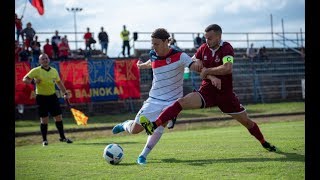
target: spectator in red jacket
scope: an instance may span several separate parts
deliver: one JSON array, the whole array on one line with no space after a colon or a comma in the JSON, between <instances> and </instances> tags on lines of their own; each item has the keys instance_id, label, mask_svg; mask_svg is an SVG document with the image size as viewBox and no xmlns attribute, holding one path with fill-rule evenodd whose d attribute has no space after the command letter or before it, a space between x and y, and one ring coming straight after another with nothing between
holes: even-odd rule
<instances>
[{"instance_id":1,"label":"spectator in red jacket","mask_svg":"<svg viewBox=\"0 0 320 180\"><path fill-rule=\"evenodd\" d=\"M85 45L85 50L89 50L87 49L91 50L92 48L91 49L91 44L90 40L92 39L92 32L91 34L90 29L91 28L87 27L87 31L84 35Z\"/></svg>"},{"instance_id":2,"label":"spectator in red jacket","mask_svg":"<svg viewBox=\"0 0 320 180\"><path fill-rule=\"evenodd\" d=\"M15 14L15 21L16 33L16 37L17 35L16 39L18 42L19 44L19 38L21 34L20 34L22 30L22 20L23 16L20 17L22 18L18 18L18 16L19 15Z\"/></svg>"},{"instance_id":3,"label":"spectator in red jacket","mask_svg":"<svg viewBox=\"0 0 320 180\"><path fill-rule=\"evenodd\" d=\"M46 42L46 43L43 47L43 52L48 55L48 56L52 61L53 57L53 53L54 53L53 47L50 43L49 45L49 40L47 37Z\"/></svg>"}]
</instances>

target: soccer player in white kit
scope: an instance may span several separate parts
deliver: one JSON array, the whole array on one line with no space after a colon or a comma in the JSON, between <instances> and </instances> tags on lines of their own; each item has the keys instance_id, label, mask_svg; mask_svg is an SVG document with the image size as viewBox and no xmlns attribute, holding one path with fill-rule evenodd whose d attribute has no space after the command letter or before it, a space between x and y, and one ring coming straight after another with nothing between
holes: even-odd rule
<instances>
[{"instance_id":1,"label":"soccer player in white kit","mask_svg":"<svg viewBox=\"0 0 320 180\"><path fill-rule=\"evenodd\" d=\"M125 131L131 134L136 134L141 132L144 130L139 121L140 117L144 116L152 122L156 120L159 115L166 107L174 102L179 98L183 97L183 80L184 68L189 67L192 71L201 72L202 64L192 60L190 56L183 52L168 47L170 34L163 28L158 28L151 34L152 42L152 46L153 50L149 51L150 59L145 62L138 61L137 65L139 69L143 69L152 68L153 72L153 79L152 86L149 92L149 97L145 102L137 114L134 120L128 120L115 126L112 130L113 134L116 134ZM149 135L144 148L137 159L137 163L141 165L146 164L146 158L150 152L158 142L163 134L164 128L163 126L159 126L152 135Z\"/></svg>"}]
</instances>

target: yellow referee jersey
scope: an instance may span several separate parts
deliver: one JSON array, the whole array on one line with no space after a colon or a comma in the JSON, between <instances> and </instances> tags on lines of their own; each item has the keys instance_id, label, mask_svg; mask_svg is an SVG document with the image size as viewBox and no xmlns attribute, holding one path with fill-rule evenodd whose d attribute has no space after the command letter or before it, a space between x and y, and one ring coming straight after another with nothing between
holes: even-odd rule
<instances>
[{"instance_id":1,"label":"yellow referee jersey","mask_svg":"<svg viewBox=\"0 0 320 180\"><path fill-rule=\"evenodd\" d=\"M28 72L26 76L32 79L40 79L41 81L41 82L36 84L36 94L39 95L50 95L55 94L55 83L60 81L60 78L58 72L55 68L51 67L47 70L40 66L34 68L29 72Z\"/></svg>"}]
</instances>

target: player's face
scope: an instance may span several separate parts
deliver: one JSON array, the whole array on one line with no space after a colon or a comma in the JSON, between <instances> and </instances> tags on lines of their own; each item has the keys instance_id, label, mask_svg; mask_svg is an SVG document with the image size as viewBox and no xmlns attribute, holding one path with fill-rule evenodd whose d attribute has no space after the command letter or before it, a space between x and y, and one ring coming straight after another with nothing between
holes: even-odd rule
<instances>
[{"instance_id":1,"label":"player's face","mask_svg":"<svg viewBox=\"0 0 320 180\"><path fill-rule=\"evenodd\" d=\"M206 44L207 42L208 47L212 48L214 49L218 47L221 39L221 35L220 34L215 32L212 30L208 32L205 32Z\"/></svg>"},{"instance_id":2,"label":"player's face","mask_svg":"<svg viewBox=\"0 0 320 180\"><path fill-rule=\"evenodd\" d=\"M163 56L167 54L167 50L169 49L168 46L168 40L163 41L163 40L155 38L152 38L152 50L153 48L158 56Z\"/></svg>"}]
</instances>

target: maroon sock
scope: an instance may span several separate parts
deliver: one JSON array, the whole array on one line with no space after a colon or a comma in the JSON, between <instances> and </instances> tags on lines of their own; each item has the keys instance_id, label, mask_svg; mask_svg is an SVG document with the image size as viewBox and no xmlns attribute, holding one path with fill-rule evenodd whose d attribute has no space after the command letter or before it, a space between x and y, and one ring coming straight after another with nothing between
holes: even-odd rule
<instances>
[{"instance_id":1,"label":"maroon sock","mask_svg":"<svg viewBox=\"0 0 320 180\"><path fill-rule=\"evenodd\" d=\"M252 135L258 140L262 143L266 142L265 141L263 136L257 124L254 122L254 126L251 128L247 130L250 132L251 136Z\"/></svg>"},{"instance_id":2,"label":"maroon sock","mask_svg":"<svg viewBox=\"0 0 320 180\"><path fill-rule=\"evenodd\" d=\"M157 126L159 126L167 122L175 117L179 114L182 109L182 108L179 102L177 100L175 103L167 108L160 114L158 118L155 122Z\"/></svg>"}]
</instances>

